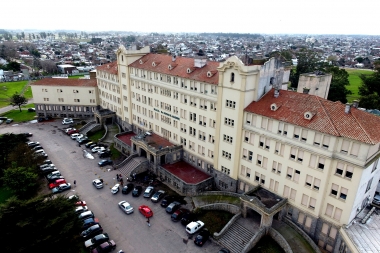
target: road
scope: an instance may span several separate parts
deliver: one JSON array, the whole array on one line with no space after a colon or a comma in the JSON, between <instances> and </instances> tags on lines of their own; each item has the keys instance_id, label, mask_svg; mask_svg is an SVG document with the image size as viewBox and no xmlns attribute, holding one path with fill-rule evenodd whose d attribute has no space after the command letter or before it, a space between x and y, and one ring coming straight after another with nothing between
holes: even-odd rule
<instances>
[{"instance_id":1,"label":"road","mask_svg":"<svg viewBox=\"0 0 380 253\"><path fill-rule=\"evenodd\" d=\"M151 252L155 253L202 252L217 252L221 247L212 241L208 241L203 247L198 247L190 240L186 241L188 237L184 227L181 223L172 222L169 216L159 204L155 204L141 196L137 198L133 198L131 194L125 195L120 192L114 195L111 194L110 189L116 182L115 178L117 171L111 170L107 168L100 169L97 164L99 160L96 155L94 161L83 157L83 146L79 147L76 142L64 133L60 121L56 120L55 122L39 123L29 123L10 125L0 125L0 134L12 132L15 133L30 132L34 134L30 139L41 143L49 157L60 171L67 181L73 185L73 181L76 180L76 186L69 192L63 193L68 195L77 194L81 199L86 201L89 209L94 212L95 215L104 229L117 244L117 251L121 249L129 253L146 253ZM150 220L151 227L147 227L146 220L138 211L138 206L145 204L152 208L154 215ZM134 208L134 213L127 215L120 210L116 204L122 200L127 200ZM92 186L92 180L96 178L102 178L105 184L104 188L99 190Z\"/></svg>"}]
</instances>

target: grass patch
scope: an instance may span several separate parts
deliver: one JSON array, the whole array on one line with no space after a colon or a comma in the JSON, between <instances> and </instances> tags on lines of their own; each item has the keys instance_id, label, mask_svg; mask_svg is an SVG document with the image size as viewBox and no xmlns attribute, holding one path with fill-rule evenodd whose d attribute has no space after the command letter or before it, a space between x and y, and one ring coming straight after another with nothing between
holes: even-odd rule
<instances>
[{"instance_id":1,"label":"grass patch","mask_svg":"<svg viewBox=\"0 0 380 253\"><path fill-rule=\"evenodd\" d=\"M209 231L212 235L216 232L220 232L224 227L230 220L234 215L233 214L226 211L216 210L212 210L212 211L197 209L196 214L197 218L205 223L205 226Z\"/></svg>"},{"instance_id":2,"label":"grass patch","mask_svg":"<svg viewBox=\"0 0 380 253\"><path fill-rule=\"evenodd\" d=\"M79 75L75 76L70 76L67 78L72 79L78 79L82 77L84 77L84 75Z\"/></svg>"},{"instance_id":3,"label":"grass patch","mask_svg":"<svg viewBox=\"0 0 380 253\"><path fill-rule=\"evenodd\" d=\"M372 71L356 69L346 69L346 70L349 75L348 79L349 81L349 85L345 87L353 93L353 94L347 96L347 100L350 102L351 102L356 99L358 99L360 98L359 93L359 87L362 83L362 81L360 77L361 74L368 75L372 74L374 72Z\"/></svg>"},{"instance_id":4,"label":"grass patch","mask_svg":"<svg viewBox=\"0 0 380 253\"><path fill-rule=\"evenodd\" d=\"M23 95L24 95L25 98L29 99L33 97L32 92L31 86L28 86L26 90L25 90Z\"/></svg>"},{"instance_id":5,"label":"grass patch","mask_svg":"<svg viewBox=\"0 0 380 253\"><path fill-rule=\"evenodd\" d=\"M285 251L269 236L264 236L249 253L284 253Z\"/></svg>"},{"instance_id":6,"label":"grass patch","mask_svg":"<svg viewBox=\"0 0 380 253\"><path fill-rule=\"evenodd\" d=\"M30 121L34 119L36 115L35 112L29 112L26 110L22 110L21 112L17 109L15 109L2 114L2 116L13 119L15 123L21 122L25 122Z\"/></svg>"},{"instance_id":7,"label":"grass patch","mask_svg":"<svg viewBox=\"0 0 380 253\"><path fill-rule=\"evenodd\" d=\"M5 202L7 199L13 195L12 191L9 190L3 186L4 187L0 187L0 204Z\"/></svg>"},{"instance_id":8,"label":"grass patch","mask_svg":"<svg viewBox=\"0 0 380 253\"><path fill-rule=\"evenodd\" d=\"M196 198L198 202L199 201L209 204L216 203L227 203L231 204L238 205L240 204L240 200L239 197L230 196L220 195L203 195L201 196L197 196L193 198Z\"/></svg>"},{"instance_id":9,"label":"grass patch","mask_svg":"<svg viewBox=\"0 0 380 253\"><path fill-rule=\"evenodd\" d=\"M103 137L105 133L105 129L102 129L94 133L90 132L86 135L90 138L89 139L95 142L98 142L100 138L102 138Z\"/></svg>"},{"instance_id":10,"label":"grass patch","mask_svg":"<svg viewBox=\"0 0 380 253\"><path fill-rule=\"evenodd\" d=\"M20 107L22 108L34 108L35 106L35 104L33 103L29 104L27 104Z\"/></svg>"},{"instance_id":11,"label":"grass patch","mask_svg":"<svg viewBox=\"0 0 380 253\"><path fill-rule=\"evenodd\" d=\"M110 149L112 154L111 156L112 160L116 160L120 158L122 154L115 148L113 143L112 143L109 148Z\"/></svg>"}]
</instances>

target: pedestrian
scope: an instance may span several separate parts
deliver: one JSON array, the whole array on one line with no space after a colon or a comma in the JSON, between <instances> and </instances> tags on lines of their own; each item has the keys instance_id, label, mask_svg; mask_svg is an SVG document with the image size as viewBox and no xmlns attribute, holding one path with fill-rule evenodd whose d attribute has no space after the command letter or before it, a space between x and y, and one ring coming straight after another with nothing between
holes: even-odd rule
<instances>
[{"instance_id":1,"label":"pedestrian","mask_svg":"<svg viewBox=\"0 0 380 253\"><path fill-rule=\"evenodd\" d=\"M73 184L74 182L74 187L76 187L76 180L74 180L74 181Z\"/></svg>"},{"instance_id":2,"label":"pedestrian","mask_svg":"<svg viewBox=\"0 0 380 253\"><path fill-rule=\"evenodd\" d=\"M117 181L119 181L119 174L117 174Z\"/></svg>"},{"instance_id":3,"label":"pedestrian","mask_svg":"<svg viewBox=\"0 0 380 253\"><path fill-rule=\"evenodd\" d=\"M150 227L151 226L149 218L147 218L147 225Z\"/></svg>"}]
</instances>

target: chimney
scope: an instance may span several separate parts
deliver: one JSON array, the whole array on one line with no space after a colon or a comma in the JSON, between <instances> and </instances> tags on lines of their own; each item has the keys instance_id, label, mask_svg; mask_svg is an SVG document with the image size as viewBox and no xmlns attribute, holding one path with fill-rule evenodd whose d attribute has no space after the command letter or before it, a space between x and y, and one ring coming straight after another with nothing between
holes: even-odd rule
<instances>
[{"instance_id":1,"label":"chimney","mask_svg":"<svg viewBox=\"0 0 380 253\"><path fill-rule=\"evenodd\" d=\"M276 99L279 95L280 91L277 89L275 89L274 92L274 96Z\"/></svg>"},{"instance_id":2,"label":"chimney","mask_svg":"<svg viewBox=\"0 0 380 253\"><path fill-rule=\"evenodd\" d=\"M173 55L172 58L172 62L175 62L176 60L176 55Z\"/></svg>"},{"instance_id":3,"label":"chimney","mask_svg":"<svg viewBox=\"0 0 380 253\"><path fill-rule=\"evenodd\" d=\"M350 113L351 108L351 104L350 103L346 103L345 108L345 112L346 114Z\"/></svg>"},{"instance_id":4,"label":"chimney","mask_svg":"<svg viewBox=\"0 0 380 253\"><path fill-rule=\"evenodd\" d=\"M309 94L310 89L308 88L303 88L303 94Z\"/></svg>"},{"instance_id":5,"label":"chimney","mask_svg":"<svg viewBox=\"0 0 380 253\"><path fill-rule=\"evenodd\" d=\"M358 108L359 104L359 101L357 100L353 100L353 105L351 105L355 108Z\"/></svg>"}]
</instances>

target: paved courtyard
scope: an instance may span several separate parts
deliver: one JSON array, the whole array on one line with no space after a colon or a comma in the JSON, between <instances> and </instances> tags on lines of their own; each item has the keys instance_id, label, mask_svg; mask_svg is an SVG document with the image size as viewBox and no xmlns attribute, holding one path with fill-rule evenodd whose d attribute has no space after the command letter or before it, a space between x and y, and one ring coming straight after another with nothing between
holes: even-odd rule
<instances>
[{"instance_id":1,"label":"paved courtyard","mask_svg":"<svg viewBox=\"0 0 380 253\"><path fill-rule=\"evenodd\" d=\"M190 240L187 241L188 237L184 227L181 223L171 222L170 217L160 205L152 203L150 199L146 199L141 196L137 198L133 198L131 194L125 195L121 194L121 190L116 196L111 194L110 189L116 182L116 175L117 171L112 170L108 167L99 168L98 164L99 158L94 154L95 159L91 160L83 157L83 152L84 146L79 147L76 141L73 140L62 131L64 127L59 119L53 122L41 123L27 123L11 125L0 125L0 134L13 132L14 133L30 132L34 134L30 139L41 143L45 151L56 166L61 172L67 181L73 185L73 181L76 180L76 187L69 192L65 192L66 195L76 194L86 201L89 208L95 215L104 229L117 244L117 251L121 249L129 253L145 253L152 252L156 253L201 252L217 252L221 247L212 241L208 241L203 247L198 247ZM138 206L145 204L152 208L154 215L150 220L151 227L147 227L146 220L138 211ZM132 204L135 210L133 214L129 215L125 214L118 208L117 203L124 199ZM96 178L103 178L105 185L104 189L97 190L92 184L92 180Z\"/></svg>"}]
</instances>

